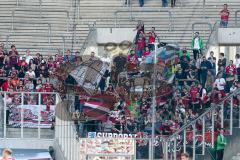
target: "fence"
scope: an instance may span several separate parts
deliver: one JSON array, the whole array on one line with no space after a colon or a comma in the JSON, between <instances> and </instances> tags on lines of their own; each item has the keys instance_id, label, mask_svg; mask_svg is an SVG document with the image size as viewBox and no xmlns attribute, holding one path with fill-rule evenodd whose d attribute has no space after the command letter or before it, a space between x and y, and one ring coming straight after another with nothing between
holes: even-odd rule
<instances>
[{"instance_id":1,"label":"fence","mask_svg":"<svg viewBox=\"0 0 240 160\"><path fill-rule=\"evenodd\" d=\"M195 160L198 155L205 155L208 150L212 150L220 128L225 128L225 134L231 135L234 127L240 128L240 107L236 101L237 97L240 92L240 89L222 99L222 100L215 103L201 115L196 119L189 120L183 127L172 135L168 136L158 135L155 136L154 140L146 134L140 132L136 134L118 133L113 133L105 132L100 130L95 132L88 132L86 138L80 138L76 127L69 112L69 102L62 103L61 110L57 113L62 116L57 116L56 121L56 138L61 147L65 157L70 160L92 159L98 157L105 157L105 159L117 159L120 157L123 159L153 159L175 160L179 159L181 153L188 152L193 158ZM122 148L116 144L121 143ZM80 131L82 126L79 127Z\"/></svg>"},{"instance_id":2,"label":"fence","mask_svg":"<svg viewBox=\"0 0 240 160\"><path fill-rule=\"evenodd\" d=\"M28 92L1 92L2 96L2 100L1 102L3 107L1 111L3 119L1 119L1 126L3 134L1 138L6 139L16 138L19 139L27 138L34 139L54 139L54 129L55 113L56 105L61 101L57 93L53 93L49 92L50 93Z\"/></svg>"},{"instance_id":3,"label":"fence","mask_svg":"<svg viewBox=\"0 0 240 160\"><path fill-rule=\"evenodd\" d=\"M168 15L169 24L168 22L169 27L169 31L173 31L174 29L174 20L173 15L171 11L161 10L147 10L143 9L139 10L132 10L132 8L129 10L118 10L114 13L115 17L115 27L119 27L120 26L118 18L118 14L120 13L124 13L125 12L129 13L129 19L130 21L134 21L134 13L159 13L160 16L161 14L162 13L167 13ZM165 15L164 17L166 17Z\"/></svg>"},{"instance_id":4,"label":"fence","mask_svg":"<svg viewBox=\"0 0 240 160\"><path fill-rule=\"evenodd\" d=\"M222 100L215 104L212 104L212 107L210 108L196 119L190 122L184 126L178 131L167 139L166 140L167 145L172 145L173 150L170 152L165 151L165 159L167 160L171 157L176 160L181 152L189 152L192 154L193 160L196 160L196 154L205 155L207 147L214 148L214 143L216 139L218 134L217 130L221 128L225 128L225 134L233 135L232 134L234 126L240 128L240 106L234 102L240 92L239 88L238 90L222 99ZM178 137L182 137L183 141L178 141Z\"/></svg>"}]
</instances>

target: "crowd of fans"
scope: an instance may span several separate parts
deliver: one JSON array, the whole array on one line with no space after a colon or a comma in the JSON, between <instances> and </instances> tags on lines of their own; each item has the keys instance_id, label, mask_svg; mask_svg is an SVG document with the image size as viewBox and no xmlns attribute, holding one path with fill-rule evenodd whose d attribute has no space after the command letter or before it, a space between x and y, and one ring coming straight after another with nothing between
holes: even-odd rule
<instances>
[{"instance_id":1,"label":"crowd of fans","mask_svg":"<svg viewBox=\"0 0 240 160\"><path fill-rule=\"evenodd\" d=\"M79 119L74 119L77 127L77 131L80 137L86 136L88 132L95 131L111 132L135 134L142 132L147 134L151 134L152 128L153 114L155 114L155 131L157 135L171 135L182 126L196 118L214 103L220 102L222 98L240 88L240 55L236 54L235 59L228 61L223 52L219 54L219 59L217 59L211 50L209 58L205 56L204 47L204 43L199 32L196 32L191 43L191 49L184 48L175 54L174 61L170 60L171 65L166 65L166 61L162 62L161 57L157 56L156 63L154 57L155 43L160 43L160 40L155 31L153 26L150 32L146 33L143 22L140 20L136 28L137 34L134 42L135 46L127 56L120 54L113 59L111 70L104 74L98 86L101 90L101 94L112 94L117 95L117 102L114 106L114 109L109 113L106 121L99 121L87 120L82 110L84 103L89 98L82 95L78 96L79 103L75 103L76 112L80 112ZM77 53L73 54L69 49L64 57L59 53L54 56L44 57L38 52L34 57L28 49L25 54L19 54L14 44L9 51L5 48L3 42L0 46L0 86L2 91L27 92L48 92L59 91L59 88L54 88L51 80L58 68L67 62L76 62ZM159 69L159 74L155 75L154 69L158 69L153 65L160 66L164 64L164 69L168 69L175 76L170 88L168 84L164 81L165 78ZM152 113L153 92L152 87L153 84L152 79L156 79L156 94L156 112ZM10 103L20 104L22 99L18 96L9 94L7 98ZM38 99L28 94L25 98L24 104L38 104ZM53 104L54 99L50 96L45 96L41 102L47 106ZM135 88L140 78L144 80L141 92L136 92ZM240 97L236 96L233 101L234 106L238 106ZM159 95L158 89L165 88L166 95ZM223 20L226 20L226 16L227 8L222 11ZM122 72L127 72L125 79L119 79ZM228 108L226 108L224 112L227 117L229 115ZM224 28L227 24L222 22ZM139 69L142 64L144 69ZM228 105L230 102L224 104Z\"/></svg>"},{"instance_id":2,"label":"crowd of fans","mask_svg":"<svg viewBox=\"0 0 240 160\"><path fill-rule=\"evenodd\" d=\"M156 118L156 134L169 135L173 133L185 123L199 116L205 109L210 107L211 103L217 103L225 96L234 91L239 87L240 68L240 56L236 53L236 59L228 61L221 52L218 62L213 52L210 52L210 56L206 58L203 49L203 41L197 31L192 41L192 49L193 53L186 49L181 49L177 58L171 66L172 71L175 76L170 94L172 98L157 95ZM118 95L118 100L114 110L110 112L106 122L94 121L82 123L82 121L76 124L81 124L80 130L81 136L86 136L86 132L93 131L120 132L130 133L145 132L151 134L152 114L152 107L151 109L152 99L151 80L142 86L143 88L142 93L136 93L130 89L134 88L139 71L139 64L145 64L143 80L147 74L150 79L154 77L152 70L153 70L154 52L154 43L159 41L154 26L149 33L145 33L143 21L137 25L137 33L135 41L135 50L133 49L127 57L122 54L120 54L113 59L113 63L108 75L101 80L99 86L103 94L112 92ZM9 51L5 48L3 42L0 47L0 73L1 77L0 82L1 91L36 92L47 92L58 91L51 83L51 77L57 69L65 62L74 62L77 57L68 50L65 56L57 54L54 57L50 56L46 58L39 53L33 56L28 49L26 53L20 56L14 44ZM37 99L29 95L24 103L31 104L38 104ZM130 74L127 78L120 82L118 76L125 71ZM157 87L164 87L165 83L161 86L162 75L157 75L156 79L160 81ZM44 104L54 100L46 98ZM80 95L80 101L84 102L85 99ZM109 83L105 82L108 77L110 77ZM238 104L238 97L233 103ZM156 65L160 65L160 60L159 58ZM13 98L20 102L21 98ZM83 108L85 103L80 103ZM105 84L101 88L101 83Z\"/></svg>"},{"instance_id":3,"label":"crowd of fans","mask_svg":"<svg viewBox=\"0 0 240 160\"><path fill-rule=\"evenodd\" d=\"M174 80L172 84L172 91L170 95L173 98L168 98L157 94L156 119L155 133L161 135L170 135L180 128L184 124L191 121L196 118L214 103L220 102L222 98L236 90L240 86L238 78L240 74L239 58L239 54L236 54L236 59L227 61L226 57L224 57L224 53L220 53L218 61L214 56L214 52L210 51L210 56L206 58L203 48L204 42L197 31L192 41L192 49L188 50L183 48L178 54L177 59L174 64L170 66L175 74ZM102 93L113 92L119 95L118 103L113 111L110 112L107 122L97 122L85 125L94 126L85 130L85 133L82 132L84 127L81 121L81 135L86 135L86 132L93 131L98 131L124 133L136 133L140 132L151 133L152 117L152 93L151 86L152 82L142 86L143 90L141 94L131 90L134 84L138 82L139 65L144 64L145 66L143 79L149 73L151 78L155 78L152 71L154 58L154 42L159 42L154 26L149 33L145 33L143 23L139 22L137 29L137 33L135 43L135 49L131 50L127 57L121 54L114 58L112 69L109 74L110 80L110 84L105 86L101 89ZM124 71L128 72L128 77L123 83L116 78ZM239 98L234 96L234 106L239 105ZM225 116L229 116L229 109L227 106L224 111ZM164 79L161 74L160 77L155 77L160 80ZM159 58L156 65L160 65L160 60ZM230 104L229 101L225 103L226 106ZM216 126L220 127L220 121ZM157 87L165 87L157 85Z\"/></svg>"}]
</instances>

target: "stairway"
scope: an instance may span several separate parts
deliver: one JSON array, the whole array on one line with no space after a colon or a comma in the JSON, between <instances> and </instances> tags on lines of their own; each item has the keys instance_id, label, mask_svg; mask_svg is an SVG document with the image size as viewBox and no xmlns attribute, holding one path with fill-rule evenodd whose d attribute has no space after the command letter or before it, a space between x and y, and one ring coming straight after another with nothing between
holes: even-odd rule
<instances>
[{"instance_id":1,"label":"stairway","mask_svg":"<svg viewBox=\"0 0 240 160\"><path fill-rule=\"evenodd\" d=\"M202 6L202 0L182 0L182 7L178 1L177 7L173 8L169 7L163 8L161 6L161 1L155 0L146 1L146 3L142 9L139 5L137 0L132 0L133 5L132 10L137 11L141 10L142 12L133 12L133 21L129 20L130 14L129 12L124 12L118 13L118 19L120 22L120 27L130 27L135 28L137 20L143 20L145 24L146 31L148 32L152 26L156 27L157 33L162 41L171 43L175 42L180 44L181 47L190 47L192 35L192 23L195 22L202 22L202 21L211 23L213 25L219 18L219 11L221 10L224 3L228 3L231 14L230 21L230 25L233 24L234 16L234 12L240 8L240 2L237 0L228 1L210 0L206 2L205 13ZM123 5L123 2L114 0L111 1L107 0L93 1L83 0L80 2L81 10L80 8L81 22L84 23L92 23L96 21L97 27L115 27L115 18L114 14L117 8L120 11L126 11L127 7ZM207 25L198 25L194 30L199 31L205 42L207 42L210 32L210 31ZM169 18L167 12L171 11L174 18L173 21L173 31L169 31ZM84 34L88 32L87 28L83 26L78 26L83 29L80 35ZM163 12L147 12L150 10L157 10L166 11L165 13Z\"/></svg>"},{"instance_id":2,"label":"stairway","mask_svg":"<svg viewBox=\"0 0 240 160\"><path fill-rule=\"evenodd\" d=\"M240 160L240 153L237 154L237 155L232 158L232 160Z\"/></svg>"},{"instance_id":3,"label":"stairway","mask_svg":"<svg viewBox=\"0 0 240 160\"><path fill-rule=\"evenodd\" d=\"M229 26L234 24L234 12L240 8L240 4L239 0L233 0L229 1L223 0L210 0L206 1L206 6L204 11L202 6L203 0L182 0L177 2L177 6L175 8L167 7L162 9L160 0L154 0L146 1L144 7L139 7L138 0L132 0L132 10L138 12L133 12L131 20L130 12L125 12L131 9L125 5L123 0L100 0L94 1L84 0L80 0L80 8L77 7L78 0L70 0L72 1L66 0L34 0L30 1L26 0L2 0L0 3L0 37L1 41L5 41L10 33L8 46L15 43L21 54L28 48L32 48L32 53L40 52L44 54L55 54L59 48L62 52L67 49L72 47L76 50L79 50L84 42L89 32L89 24L96 23L96 27L110 28L115 26L115 11L125 11L117 13L118 20L117 27L130 27L135 28L137 20L143 20L145 23L146 32L148 32L152 26L156 27L157 33L162 41L173 43L179 43L181 47L190 47L190 44L192 36L192 22L208 22L213 25L219 18L219 11L221 10L224 3L228 3L231 14ZM195 30L199 31L205 42L207 42L210 32L210 31L207 25L197 25ZM172 12L172 31L169 27L169 18L168 11ZM17 9L14 20L14 26L12 29L12 11ZM72 44L74 32L73 27L76 23L76 36L74 45ZM49 39L49 26L50 24L52 37ZM65 39L65 48L63 48L63 42ZM80 15L78 19L78 9L80 11ZM70 16L66 16L68 12ZM74 22L74 17L77 18Z\"/></svg>"},{"instance_id":4,"label":"stairway","mask_svg":"<svg viewBox=\"0 0 240 160\"><path fill-rule=\"evenodd\" d=\"M63 45L63 40L62 36L64 36L66 42L65 47L68 48L71 46L69 43L73 34L70 31L71 24L71 20L72 12L71 14L72 6L71 1L63 0L59 1L49 0L41 0L41 7L39 4L39 0L34 0L30 1L24 0L18 0L18 5L16 4L16 0L10 0L8 1L4 0L0 2L0 37L1 41L5 41L9 35L7 46L8 45L15 44L20 52L21 54L28 48L32 49L32 53L36 52L40 52L48 54L50 50L51 54L55 54L57 52L56 49L62 49ZM12 20L12 15L15 17ZM53 47L55 50L52 51ZM49 38L49 33L51 35ZM50 27L51 29L51 34L50 31Z\"/></svg>"}]
</instances>

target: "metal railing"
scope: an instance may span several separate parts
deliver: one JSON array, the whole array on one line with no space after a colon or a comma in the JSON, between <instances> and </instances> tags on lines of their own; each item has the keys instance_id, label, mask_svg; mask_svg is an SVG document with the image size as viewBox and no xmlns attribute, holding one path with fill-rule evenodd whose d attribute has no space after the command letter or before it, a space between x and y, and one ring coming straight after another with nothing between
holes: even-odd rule
<instances>
[{"instance_id":1,"label":"metal railing","mask_svg":"<svg viewBox=\"0 0 240 160\"><path fill-rule=\"evenodd\" d=\"M233 103L233 97L240 93L240 89L238 89L238 90L223 98L220 102L216 104L212 104L210 108L196 119L193 120L182 127L176 132L168 138L167 137L166 142L170 147L172 143L173 151L169 152L165 150L164 156L164 160L168 160L169 158L169 153L173 158L175 160L177 159L177 154L180 152L177 152L177 147L184 147L179 151L184 152L186 152L187 148L188 147L191 151L193 156L193 160L197 159L196 158L196 147L201 148L201 155L205 155L207 136L206 132L207 132L206 128L208 122L209 127L209 131L208 131L211 135L212 136L208 137L208 141L211 140L210 145L213 149L216 136L216 134L215 130L217 126L217 122L220 123L221 128L229 129L230 130L225 132L231 135L232 135L233 129L233 120L234 122L233 112L234 108ZM196 125L201 121L202 129L198 132L202 132L200 133L202 140L201 145L197 145L198 138L196 138L197 136L197 132ZM187 131L192 133L192 145L191 147L187 146L186 141L187 143L187 139L186 135ZM225 106L226 101L230 101L229 111L229 115L226 115L231 119L226 119L225 111L226 105ZM177 137L180 137L178 136L183 136L183 141L179 144L177 146ZM238 123L239 123L237 127L240 128L240 113L238 110L237 117ZM237 106L237 109L240 109L240 106Z\"/></svg>"},{"instance_id":2,"label":"metal railing","mask_svg":"<svg viewBox=\"0 0 240 160\"><path fill-rule=\"evenodd\" d=\"M55 12L59 12L66 13L67 17L67 21L66 24L67 22L66 28L67 32L69 32L70 22L70 16L69 11L65 10L49 10L43 9L45 10L41 9L39 10L33 9L14 9L12 12L12 28L14 28L14 26L13 26L15 19L14 21L15 17L15 12L20 11L27 12L25 11L32 12L40 12L40 14L39 18L42 18L42 12L50 12L48 13Z\"/></svg>"},{"instance_id":3,"label":"metal railing","mask_svg":"<svg viewBox=\"0 0 240 160\"><path fill-rule=\"evenodd\" d=\"M136 12L144 13L145 12L150 12L148 13L153 12L164 13L168 13L169 17L169 31L173 31L174 29L174 21L172 12L168 10L147 10L143 9L139 10L135 10L129 9L131 10L119 10L114 13L115 17L115 28L118 27L119 27L118 18L118 13L122 13L127 12L131 15L129 15L129 20L132 21L134 21L133 13Z\"/></svg>"},{"instance_id":4,"label":"metal railing","mask_svg":"<svg viewBox=\"0 0 240 160\"><path fill-rule=\"evenodd\" d=\"M207 22L194 22L192 25L192 32L194 35L195 30L196 32L195 27L197 25L207 25L210 31L212 31L213 30L212 25L211 23Z\"/></svg>"},{"instance_id":5,"label":"metal railing","mask_svg":"<svg viewBox=\"0 0 240 160\"><path fill-rule=\"evenodd\" d=\"M0 92L3 97L2 98L3 107L1 111L3 117L0 121L4 121L0 124L3 124L3 137L0 137L0 139L8 139L15 138L21 139L25 138L30 139L54 139L54 131L50 132L55 116L54 111L55 113L56 105L62 100L57 93L53 92L42 93L38 92ZM45 97L49 97L54 98L49 109L49 113L54 112L47 117L43 118L43 116L47 116L42 114L45 112L46 105L44 101ZM35 103L29 104L28 102L30 96ZM45 134L47 129L49 130L49 134ZM12 102L8 100L12 98ZM53 120L49 120L50 117ZM31 132L31 136L29 133L27 132Z\"/></svg>"},{"instance_id":6,"label":"metal railing","mask_svg":"<svg viewBox=\"0 0 240 160\"><path fill-rule=\"evenodd\" d=\"M13 21L12 22L12 26L11 24L12 28L12 32L14 32L14 30L15 24L14 26L15 23L26 24L34 24L43 25L47 25L48 27L48 35L49 37L48 42L50 45L51 41L51 35L52 31L51 28L51 24L49 23L41 23L37 22L39 23L31 22L25 22L27 21L21 22L14 22L14 19L12 19Z\"/></svg>"},{"instance_id":7,"label":"metal railing","mask_svg":"<svg viewBox=\"0 0 240 160\"><path fill-rule=\"evenodd\" d=\"M17 7L21 5L20 1L19 3L20 0L16 0L16 5ZM42 6L42 0L38 0L39 2L39 7L41 10Z\"/></svg>"},{"instance_id":8,"label":"metal railing","mask_svg":"<svg viewBox=\"0 0 240 160\"><path fill-rule=\"evenodd\" d=\"M87 47L89 41L91 37L91 36L96 29L96 22L95 22L91 25L92 24L88 24L89 30L88 34L83 43L82 48L81 46L79 53L80 51L80 55L82 55Z\"/></svg>"},{"instance_id":9,"label":"metal railing","mask_svg":"<svg viewBox=\"0 0 240 160\"><path fill-rule=\"evenodd\" d=\"M65 36L55 35L51 34L53 33L48 33L47 35L41 34L26 33L22 34L11 33L7 35L6 38L6 48L8 48L8 46L10 43L9 41L10 37L15 36L31 37L46 37L48 38L48 42L45 43L48 43L50 45L52 42L52 38L55 37L60 37L62 40L62 51L64 56L65 52L66 48L65 49L66 44L65 40ZM45 50L53 50L53 47L52 46L48 46L50 47ZM32 48L30 49L34 49L34 47L28 47L27 49ZM41 48L37 48L39 49L43 49L42 46Z\"/></svg>"},{"instance_id":10,"label":"metal railing","mask_svg":"<svg viewBox=\"0 0 240 160\"><path fill-rule=\"evenodd\" d=\"M209 49L211 40L213 35L214 35L214 32L217 31L217 30L219 27L220 20L217 20L214 24L212 28L211 32L206 43L206 47L205 47L207 51Z\"/></svg>"},{"instance_id":11,"label":"metal railing","mask_svg":"<svg viewBox=\"0 0 240 160\"><path fill-rule=\"evenodd\" d=\"M238 11L235 11L235 25L238 26L238 13L240 13L240 10L236 10Z\"/></svg>"}]
</instances>

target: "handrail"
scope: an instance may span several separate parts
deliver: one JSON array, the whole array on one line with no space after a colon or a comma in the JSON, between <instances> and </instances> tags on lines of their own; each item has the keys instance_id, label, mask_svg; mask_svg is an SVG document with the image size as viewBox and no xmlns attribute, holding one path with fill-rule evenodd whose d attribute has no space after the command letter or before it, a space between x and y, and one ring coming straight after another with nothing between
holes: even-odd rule
<instances>
[{"instance_id":1,"label":"handrail","mask_svg":"<svg viewBox=\"0 0 240 160\"><path fill-rule=\"evenodd\" d=\"M35 12L39 11L40 13L45 12L62 12L67 14L67 27L66 25L67 29L67 32L69 32L70 15L69 11L65 10L49 10L43 9L45 10L41 9L39 10L33 9L14 9L12 12L12 27L13 29L13 24L15 16L15 12L18 11L24 11ZM38 18L42 18L42 14L41 16Z\"/></svg>"},{"instance_id":2,"label":"handrail","mask_svg":"<svg viewBox=\"0 0 240 160\"><path fill-rule=\"evenodd\" d=\"M224 104L227 99L231 98L231 100L230 105L231 103L230 112L230 135L232 135L233 123L233 96L234 96L240 93L240 89L237 89L235 92L230 94L222 99L219 103L215 104L211 104L211 107L208 109L201 115L199 117L184 125L177 131L169 137L165 139L165 141L168 145L168 143L173 141L173 139L175 144L176 140L176 137L182 133L184 137L183 142L184 151L186 151L186 132L187 128L191 127L194 128L190 131L193 133L193 160L195 160L196 153L195 148L196 150L195 142L196 144L196 127L196 123L200 120L202 120L202 122L203 128L202 126L203 142L202 148L203 150L203 155L205 152L205 118L207 115L211 115L211 121L212 125L211 130L211 142L213 148L214 146L214 133L215 135L214 126L215 122L214 113L215 115L214 111L216 111L217 107L221 106L221 128L225 127L224 126L224 114L223 112L224 108ZM175 158L173 159L176 160L176 153L177 155L176 149L176 145L174 145L174 150L173 154ZM168 151L166 150L164 156L165 154L165 159L163 160L168 160Z\"/></svg>"},{"instance_id":3,"label":"handrail","mask_svg":"<svg viewBox=\"0 0 240 160\"><path fill-rule=\"evenodd\" d=\"M96 23L95 21L92 25L88 24L89 30L89 32L85 40L84 41L84 42L79 52L81 53L79 53L80 55L83 54L85 49L86 49L87 43L92 33L96 28Z\"/></svg>"},{"instance_id":4,"label":"handrail","mask_svg":"<svg viewBox=\"0 0 240 160\"><path fill-rule=\"evenodd\" d=\"M217 20L214 24L208 39L206 43L206 50L208 50L211 38L213 34L213 32L217 30L217 24L221 23L220 22L220 20Z\"/></svg>"},{"instance_id":5,"label":"handrail","mask_svg":"<svg viewBox=\"0 0 240 160\"><path fill-rule=\"evenodd\" d=\"M237 27L238 23L237 17L238 18L237 16L239 15L237 14L240 13L240 10L236 10L238 11L235 11L235 24Z\"/></svg>"},{"instance_id":6,"label":"handrail","mask_svg":"<svg viewBox=\"0 0 240 160\"><path fill-rule=\"evenodd\" d=\"M186 129L193 124L197 122L195 121L201 120L201 119L212 111L214 111L218 106L222 104L228 99L234 96L239 93L240 93L240 89L237 89L236 91L223 98L218 104L211 104L211 107L201 115L197 118L188 123L183 126L177 131L172 135L166 139L169 140L170 140L177 136L177 135Z\"/></svg>"},{"instance_id":7,"label":"handrail","mask_svg":"<svg viewBox=\"0 0 240 160\"><path fill-rule=\"evenodd\" d=\"M195 26L198 25L204 25L204 24L208 26L210 30L210 32L213 32L213 28L211 23L210 22L206 22L202 21L204 22L194 22L192 25L192 36L194 34L195 30ZM205 47L206 49L206 46Z\"/></svg>"},{"instance_id":8,"label":"handrail","mask_svg":"<svg viewBox=\"0 0 240 160\"><path fill-rule=\"evenodd\" d=\"M211 23L207 22L194 22L192 25L192 33L196 32L195 31L195 27L196 25L200 25L204 24L208 25L208 26L211 32L213 30L212 25Z\"/></svg>"},{"instance_id":9,"label":"handrail","mask_svg":"<svg viewBox=\"0 0 240 160\"><path fill-rule=\"evenodd\" d=\"M133 10L131 9L130 11L128 10L118 10L114 12L115 18L115 28L117 27L118 21L118 13L124 12L130 12L130 17L130 21L134 21L133 18L133 17L132 13L135 12L164 12L169 14L169 31L173 31L174 22L173 21L173 15L171 11L167 10L148 10L144 9L138 10Z\"/></svg>"},{"instance_id":10,"label":"handrail","mask_svg":"<svg viewBox=\"0 0 240 160\"><path fill-rule=\"evenodd\" d=\"M49 37L49 33L48 35L42 34L35 34L37 33L33 34L34 33L22 34L16 35L16 33L11 33L7 35L6 38L6 48L8 48L9 41L9 37L14 36L38 36L45 37ZM65 48L65 44L66 46L65 41L65 36L60 35L56 35L50 34L50 37L51 35L50 40L52 36L53 37L58 37L62 38L63 44L62 48L63 54L64 55L66 49ZM49 47L51 47L50 45Z\"/></svg>"},{"instance_id":11,"label":"handrail","mask_svg":"<svg viewBox=\"0 0 240 160\"><path fill-rule=\"evenodd\" d=\"M42 6L42 0L39 0L39 7L41 10ZM19 0L16 0L16 6L18 7L20 4Z\"/></svg>"},{"instance_id":12,"label":"handrail","mask_svg":"<svg viewBox=\"0 0 240 160\"><path fill-rule=\"evenodd\" d=\"M50 23L46 23L36 22L38 23L32 22L25 22L27 21L22 22L18 21L20 22L16 22L12 21L12 30L14 33L14 25L15 27L14 23L19 23L24 24L28 23L26 24L37 24L41 25L39 24L48 25L48 33L49 37L48 42L50 45L51 41L51 35L52 31L51 28L52 28Z\"/></svg>"}]
</instances>

